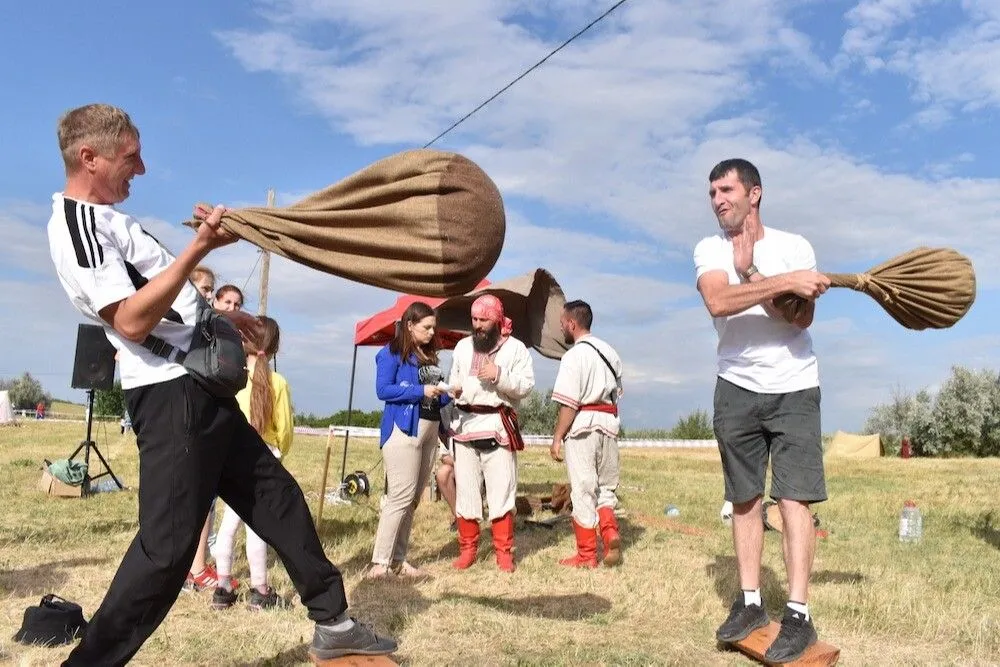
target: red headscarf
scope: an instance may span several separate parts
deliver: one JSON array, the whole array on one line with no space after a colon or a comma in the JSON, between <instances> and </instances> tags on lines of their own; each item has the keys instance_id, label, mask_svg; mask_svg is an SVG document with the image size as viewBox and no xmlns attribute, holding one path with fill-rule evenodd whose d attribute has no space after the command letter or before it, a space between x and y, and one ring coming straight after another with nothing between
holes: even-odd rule
<instances>
[{"instance_id":1,"label":"red headscarf","mask_svg":"<svg viewBox=\"0 0 1000 667\"><path fill-rule=\"evenodd\" d=\"M512 321L508 318L504 316L504 309L501 300L493 295L487 294L481 296L474 301L471 307L471 313L472 317L490 320L495 322L499 325L501 336L505 338L511 334L512 330Z\"/></svg>"}]
</instances>

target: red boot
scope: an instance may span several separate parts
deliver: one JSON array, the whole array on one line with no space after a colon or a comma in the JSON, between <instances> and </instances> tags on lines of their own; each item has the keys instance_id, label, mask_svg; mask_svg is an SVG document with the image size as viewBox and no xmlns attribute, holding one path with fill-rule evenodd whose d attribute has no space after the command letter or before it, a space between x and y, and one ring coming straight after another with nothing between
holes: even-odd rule
<instances>
[{"instance_id":1,"label":"red boot","mask_svg":"<svg viewBox=\"0 0 1000 667\"><path fill-rule=\"evenodd\" d=\"M596 568L598 564L597 561L597 528L585 528L574 520L572 521L576 539L577 553L572 556L559 561L560 565L573 567Z\"/></svg>"},{"instance_id":2,"label":"red boot","mask_svg":"<svg viewBox=\"0 0 1000 667\"><path fill-rule=\"evenodd\" d=\"M512 552L514 541L514 515L512 511L508 513L492 522L492 534L496 560L499 569L506 572L516 571Z\"/></svg>"},{"instance_id":3,"label":"red boot","mask_svg":"<svg viewBox=\"0 0 1000 667\"><path fill-rule=\"evenodd\" d=\"M605 566L614 566L620 564L621 560L621 544L618 526L613 508L608 507L598 508L599 523L599 527L604 549L604 561Z\"/></svg>"},{"instance_id":4,"label":"red boot","mask_svg":"<svg viewBox=\"0 0 1000 667\"><path fill-rule=\"evenodd\" d=\"M457 569L467 569L475 562L477 554L480 532L480 525L478 520L472 520L461 517L456 518L458 536L459 550L459 557L452 562L452 566Z\"/></svg>"}]
</instances>

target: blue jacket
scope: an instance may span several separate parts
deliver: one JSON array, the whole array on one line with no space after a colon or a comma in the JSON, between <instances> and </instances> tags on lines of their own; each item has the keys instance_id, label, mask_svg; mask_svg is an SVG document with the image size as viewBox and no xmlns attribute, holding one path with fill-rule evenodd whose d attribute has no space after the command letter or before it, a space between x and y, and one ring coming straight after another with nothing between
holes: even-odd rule
<instances>
[{"instance_id":1,"label":"blue jacket","mask_svg":"<svg viewBox=\"0 0 1000 667\"><path fill-rule=\"evenodd\" d=\"M424 397L424 387L419 382L417 361L414 354L403 364L399 355L391 352L387 344L376 354L376 392L378 399L385 402L381 424L380 448L382 447L391 435L394 425L411 437L417 435L419 418L419 406ZM441 395L441 405L447 404L450 399L447 395Z\"/></svg>"}]
</instances>

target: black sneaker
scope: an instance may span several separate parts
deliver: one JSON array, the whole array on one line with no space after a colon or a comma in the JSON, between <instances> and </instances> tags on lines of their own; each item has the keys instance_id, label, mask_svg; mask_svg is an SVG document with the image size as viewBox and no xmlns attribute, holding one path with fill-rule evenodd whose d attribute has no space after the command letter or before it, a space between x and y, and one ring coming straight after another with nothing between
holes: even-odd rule
<instances>
[{"instance_id":1,"label":"black sneaker","mask_svg":"<svg viewBox=\"0 0 1000 667\"><path fill-rule=\"evenodd\" d=\"M229 591L222 587L217 587L213 593L211 607L216 610L224 610L233 606L237 600L237 594L233 591Z\"/></svg>"},{"instance_id":2,"label":"black sneaker","mask_svg":"<svg viewBox=\"0 0 1000 667\"><path fill-rule=\"evenodd\" d=\"M781 663L795 661L804 653L807 648L817 641L817 634L811 620L807 620L805 615L788 607L786 607L781 623L781 628L777 637L765 653L765 660L772 662Z\"/></svg>"},{"instance_id":3,"label":"black sneaker","mask_svg":"<svg viewBox=\"0 0 1000 667\"><path fill-rule=\"evenodd\" d=\"M260 593L257 588L252 588L249 597L248 608L253 611L258 611L278 607L279 599L277 594L272 587L268 587L268 592L265 594Z\"/></svg>"},{"instance_id":4,"label":"black sneaker","mask_svg":"<svg viewBox=\"0 0 1000 667\"><path fill-rule=\"evenodd\" d=\"M756 629L767 626L770 622L766 612L762 606L754 604L745 605L741 596L733 603L729 616L718 628L716 634L717 641L729 643L745 639Z\"/></svg>"},{"instance_id":5,"label":"black sneaker","mask_svg":"<svg viewBox=\"0 0 1000 667\"><path fill-rule=\"evenodd\" d=\"M352 618L353 623L351 627L343 631L335 631L330 626L317 623L315 627L314 636L309 652L315 659L327 660L350 655L389 655L397 650L397 642L389 638L379 636L369 627Z\"/></svg>"}]
</instances>

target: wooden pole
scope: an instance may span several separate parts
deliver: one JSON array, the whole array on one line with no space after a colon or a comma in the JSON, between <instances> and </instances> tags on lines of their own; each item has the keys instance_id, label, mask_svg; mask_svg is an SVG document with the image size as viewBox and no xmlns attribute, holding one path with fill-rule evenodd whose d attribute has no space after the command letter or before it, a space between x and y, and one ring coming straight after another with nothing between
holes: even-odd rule
<instances>
[{"instance_id":1,"label":"wooden pole","mask_svg":"<svg viewBox=\"0 0 1000 667\"><path fill-rule=\"evenodd\" d=\"M270 253L265 250L261 250L262 254L261 263L261 277L258 315L266 315L267 309L268 288L269 274L269 263ZM267 207L274 207L275 193L273 189L269 189L267 193Z\"/></svg>"},{"instance_id":2,"label":"wooden pole","mask_svg":"<svg viewBox=\"0 0 1000 667\"><path fill-rule=\"evenodd\" d=\"M320 491L318 513L316 518L315 525L318 529L322 519L324 505L326 493L326 483L332 448L332 443L334 432L332 426L328 428L328 438L326 448L326 453L323 471L323 480Z\"/></svg>"}]
</instances>

